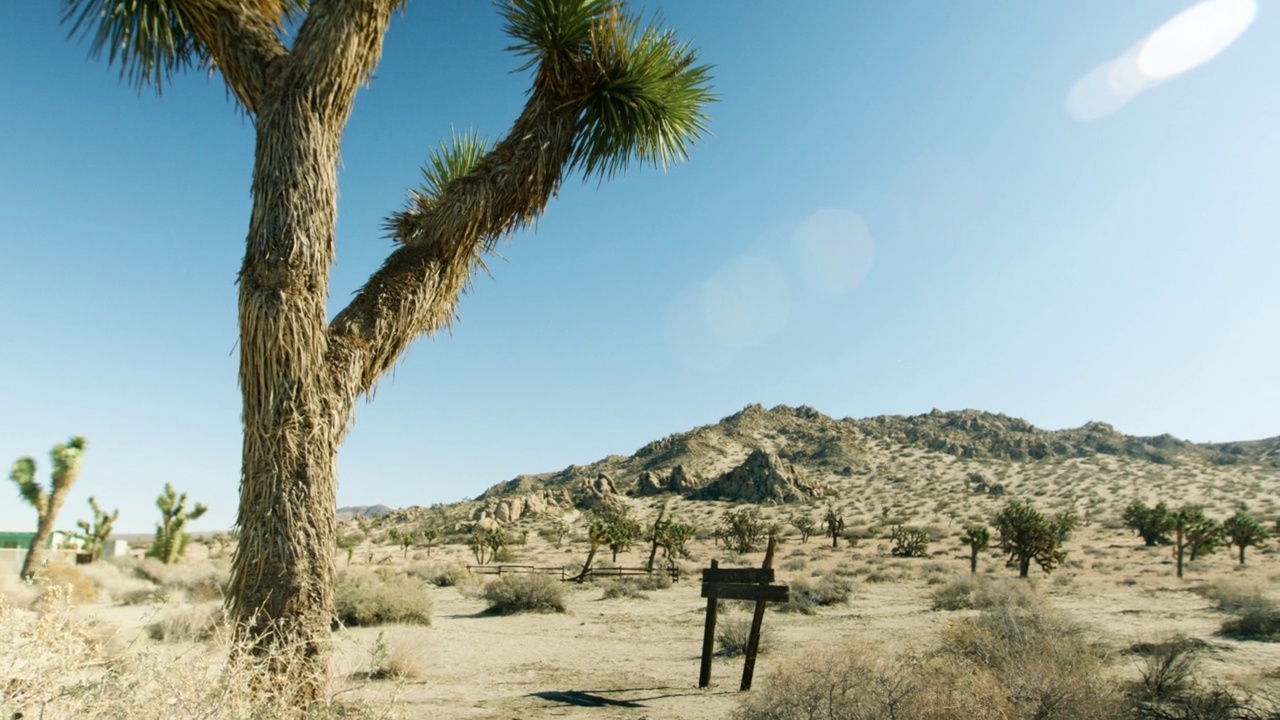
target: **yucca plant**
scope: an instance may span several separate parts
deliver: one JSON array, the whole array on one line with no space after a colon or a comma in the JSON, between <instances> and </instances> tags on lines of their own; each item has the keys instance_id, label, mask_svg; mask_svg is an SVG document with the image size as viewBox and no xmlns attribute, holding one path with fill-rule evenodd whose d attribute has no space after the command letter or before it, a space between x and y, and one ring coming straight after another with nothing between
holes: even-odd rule
<instances>
[{"instance_id":1,"label":"yucca plant","mask_svg":"<svg viewBox=\"0 0 1280 720\"><path fill-rule=\"evenodd\" d=\"M176 563L182 556L191 536L184 530L188 521L197 519L205 514L208 508L198 502L189 511L186 506L188 493L176 493L171 484L166 483L161 494L157 497L156 504L162 515L161 520L157 525L153 543L146 553L148 557L154 557L166 564Z\"/></svg>"},{"instance_id":2,"label":"yucca plant","mask_svg":"<svg viewBox=\"0 0 1280 720\"><path fill-rule=\"evenodd\" d=\"M569 173L606 180L639 163L663 168L685 159L691 146L707 133L710 72L691 46L655 20L643 20L620 0L500 0L495 4L532 83L523 110L502 139L489 144L476 133L462 133L429 154L424 183L385 224L396 247L336 318L328 319L329 278L335 250L337 170L342 138L357 92L373 78L388 25L403 0L62 0L63 18L134 85L161 88L177 72L191 68L216 70L242 111L250 116L256 139L246 250L238 280L243 441L238 543L233 557L228 602L238 639L251 638L263 656L276 657L282 649L316 671L298 686L297 707L304 708L324 695L333 601L337 452L349 429L356 400L368 395L414 340L450 326L459 296L499 240L534 224Z\"/></svg>"},{"instance_id":3,"label":"yucca plant","mask_svg":"<svg viewBox=\"0 0 1280 720\"><path fill-rule=\"evenodd\" d=\"M101 558L106 542L119 515L118 508L109 514L102 510L96 502L96 498L91 496L88 500L93 516L93 521L78 520L77 525L81 530L81 535L87 543L86 550L90 556L91 561L95 562Z\"/></svg>"},{"instance_id":4,"label":"yucca plant","mask_svg":"<svg viewBox=\"0 0 1280 720\"><path fill-rule=\"evenodd\" d=\"M36 532L32 539L20 571L20 578L31 579L44 564L45 547L52 532L59 511L78 476L87 442L83 436L74 436L65 443L55 445L50 452L52 467L50 486L46 491L35 478L37 467L35 460L30 457L19 458L13 465L9 477L17 486L20 497L37 511L38 520Z\"/></svg>"}]
</instances>

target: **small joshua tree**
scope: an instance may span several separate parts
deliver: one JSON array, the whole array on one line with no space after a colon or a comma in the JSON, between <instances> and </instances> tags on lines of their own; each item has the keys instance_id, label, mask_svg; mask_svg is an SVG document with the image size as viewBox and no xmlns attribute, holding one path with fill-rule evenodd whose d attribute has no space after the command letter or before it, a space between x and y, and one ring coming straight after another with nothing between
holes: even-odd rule
<instances>
[{"instance_id":1,"label":"small joshua tree","mask_svg":"<svg viewBox=\"0 0 1280 720\"><path fill-rule=\"evenodd\" d=\"M1173 514L1165 503L1161 502L1154 507L1150 507L1140 500L1134 500L1125 510L1122 517L1125 527L1132 529L1142 537L1146 546L1166 545L1170 543L1169 533L1173 531L1175 522Z\"/></svg>"},{"instance_id":2,"label":"small joshua tree","mask_svg":"<svg viewBox=\"0 0 1280 720\"><path fill-rule=\"evenodd\" d=\"M506 547L508 541L505 533L500 528L489 528L485 529L476 529L471 536L469 544L478 565L484 565L496 558L500 551Z\"/></svg>"},{"instance_id":3,"label":"small joshua tree","mask_svg":"<svg viewBox=\"0 0 1280 720\"><path fill-rule=\"evenodd\" d=\"M1212 553L1222 542L1224 537L1221 525L1206 517L1201 506L1188 505L1180 508L1172 514L1173 518L1174 546L1173 550L1176 561L1176 577L1182 578L1184 573L1184 558L1189 550L1193 560L1197 555Z\"/></svg>"},{"instance_id":4,"label":"small joshua tree","mask_svg":"<svg viewBox=\"0 0 1280 720\"><path fill-rule=\"evenodd\" d=\"M168 482L161 493L157 498L156 505L163 517L157 525L154 541L146 554L168 564L176 563L181 558L190 539L190 535L184 531L188 521L197 519L205 514L209 508L198 502L190 511L186 509L187 496L185 492L178 494Z\"/></svg>"},{"instance_id":5,"label":"small joshua tree","mask_svg":"<svg viewBox=\"0 0 1280 720\"><path fill-rule=\"evenodd\" d=\"M721 527L724 531L725 543L738 552L744 553L753 551L765 534L767 529L761 517L759 509L753 507L728 511L721 517Z\"/></svg>"},{"instance_id":6,"label":"small joshua tree","mask_svg":"<svg viewBox=\"0 0 1280 720\"><path fill-rule=\"evenodd\" d=\"M102 556L106 541L111 533L114 522L118 519L119 511L118 509L109 514L102 510L97 504L95 498L91 496L88 501L93 514L93 521L77 520L77 526L81 529L81 533L87 544L86 550L90 556L91 561L97 562Z\"/></svg>"},{"instance_id":7,"label":"small joshua tree","mask_svg":"<svg viewBox=\"0 0 1280 720\"><path fill-rule=\"evenodd\" d=\"M923 557L927 555L929 539L927 532L922 529L905 527L897 524L891 531L891 538L894 544L890 554L896 557Z\"/></svg>"},{"instance_id":8,"label":"small joshua tree","mask_svg":"<svg viewBox=\"0 0 1280 720\"><path fill-rule=\"evenodd\" d=\"M424 524L418 532L418 536L423 546L426 548L428 557L430 557L433 548L441 536L441 532L439 528L430 524Z\"/></svg>"},{"instance_id":9,"label":"small joshua tree","mask_svg":"<svg viewBox=\"0 0 1280 720\"><path fill-rule=\"evenodd\" d=\"M1223 522L1224 533L1232 545L1238 548L1239 565L1244 565L1246 548L1250 546L1261 546L1271 537L1264 526L1256 519L1242 512L1238 512Z\"/></svg>"},{"instance_id":10,"label":"small joshua tree","mask_svg":"<svg viewBox=\"0 0 1280 720\"><path fill-rule=\"evenodd\" d=\"M802 544L807 543L809 538L817 528L817 523L810 515L796 515L789 518L790 524L801 533Z\"/></svg>"},{"instance_id":11,"label":"small joshua tree","mask_svg":"<svg viewBox=\"0 0 1280 720\"><path fill-rule=\"evenodd\" d=\"M844 530L845 524L843 516L837 511L833 505L828 505L823 521L826 532L832 538L832 548L838 547L838 539L840 535Z\"/></svg>"},{"instance_id":12,"label":"small joshua tree","mask_svg":"<svg viewBox=\"0 0 1280 720\"><path fill-rule=\"evenodd\" d=\"M9 478L17 485L21 498L37 510L38 520L37 528L20 571L20 578L31 579L44 563L45 546L52 531L58 513L78 475L87 441L81 436L74 436L67 443L55 445L50 452L52 467L50 488L46 491L36 480L36 462L30 457L23 457L14 462Z\"/></svg>"},{"instance_id":13,"label":"small joshua tree","mask_svg":"<svg viewBox=\"0 0 1280 720\"><path fill-rule=\"evenodd\" d=\"M970 565L971 573L976 573L979 554L990 546L991 537L989 528L984 525L972 525L967 527L960 539L963 544L967 545L970 551Z\"/></svg>"},{"instance_id":14,"label":"small joshua tree","mask_svg":"<svg viewBox=\"0 0 1280 720\"><path fill-rule=\"evenodd\" d=\"M996 528L999 534L998 547L1009 555L1009 564L1018 566L1019 578L1027 578L1031 561L1035 562L1048 574L1065 560L1066 554L1061 548L1073 528L1066 517L1050 519L1028 504L1014 500L995 517Z\"/></svg>"}]
</instances>

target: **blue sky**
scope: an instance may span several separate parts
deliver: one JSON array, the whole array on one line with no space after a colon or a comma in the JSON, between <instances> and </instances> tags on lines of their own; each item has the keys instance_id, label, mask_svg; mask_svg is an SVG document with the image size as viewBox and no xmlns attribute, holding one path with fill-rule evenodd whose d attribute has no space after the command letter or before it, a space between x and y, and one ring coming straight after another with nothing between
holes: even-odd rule
<instances>
[{"instance_id":1,"label":"blue sky","mask_svg":"<svg viewBox=\"0 0 1280 720\"><path fill-rule=\"evenodd\" d=\"M1101 419L1130 434L1170 433L1200 442L1280 435L1280 88L1280 16L1247 0L1211 0L1212 12L1151 35L1194 4L1185 0L1058 3L743 3L682 1L652 5L716 67L710 138L666 173L646 168L602 185L569 179L536 230L513 237L464 301L452 334L417 343L358 416L340 458L339 504L423 505L474 496L497 481L631 452L652 439L717 420L749 403L810 405L837 418L975 408L1017 415L1050 430ZM248 220L253 127L226 99L220 79L193 74L175 79L160 98L131 90L59 25L55 3L0 3L1 112L0 121L0 461L35 454L47 479L47 448L75 433L90 439L85 468L59 525L87 516L87 496L121 510L120 529L146 533L155 520L154 498L166 481L212 507L194 529L224 529L234 522L240 452L234 285ZM499 138L520 109L526 84L490 2L412 3L393 22L377 77L359 98L344 141L338 249L330 306L336 311L390 250L379 223L402 202L431 146L457 128ZM0 526L30 526L35 514L11 492L0 503ZM1236 40L1195 68L1197 47L1225 35Z\"/></svg>"}]
</instances>

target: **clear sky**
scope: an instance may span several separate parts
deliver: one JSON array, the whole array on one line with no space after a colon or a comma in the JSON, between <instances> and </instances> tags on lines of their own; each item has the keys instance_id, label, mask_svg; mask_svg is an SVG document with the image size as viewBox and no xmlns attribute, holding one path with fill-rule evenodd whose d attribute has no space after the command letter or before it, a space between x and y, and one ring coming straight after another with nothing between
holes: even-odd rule
<instances>
[{"instance_id":1,"label":"clear sky","mask_svg":"<svg viewBox=\"0 0 1280 720\"><path fill-rule=\"evenodd\" d=\"M418 342L364 406L340 457L339 504L423 505L472 497L497 481L632 452L650 440L720 419L749 403L810 405L836 418L974 408L1011 414L1053 430L1101 419L1130 434L1169 433L1199 442L1280 435L1280 13L1253 0L1015 3L922 1L781 3L685 0L651 4L716 67L712 133L681 167L634 172L603 185L570 179L537 228L512 238L463 302L453 334ZM146 533L158 516L153 500L166 481L212 507L194 530L228 529L234 521L240 452L235 281L248 222L253 129L226 98L220 78L178 77L160 98L130 90L58 22L57 2L0 2L0 446L0 463L34 454L47 481L49 446L79 433L91 442L81 479L62 513L61 527L88 515L87 496L121 509L120 530ZM456 127L498 138L518 113L526 84L490 1L417 2L393 19L378 75L359 98L344 141L338 255L330 289L335 312L390 250L379 223L401 205L430 147ZM0 493L0 527L32 527L35 515L11 489Z\"/></svg>"}]
</instances>

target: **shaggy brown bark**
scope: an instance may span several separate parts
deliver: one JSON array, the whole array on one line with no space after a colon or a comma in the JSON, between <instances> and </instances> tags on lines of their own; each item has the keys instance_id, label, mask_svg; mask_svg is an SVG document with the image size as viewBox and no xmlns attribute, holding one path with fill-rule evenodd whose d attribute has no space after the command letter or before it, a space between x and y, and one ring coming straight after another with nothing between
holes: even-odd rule
<instances>
[{"instance_id":1,"label":"shaggy brown bark","mask_svg":"<svg viewBox=\"0 0 1280 720\"><path fill-rule=\"evenodd\" d=\"M554 193L572 152L576 117L584 83L549 83L546 67L540 69L532 95L508 136L467 176L452 183L435 199L422 198L388 222L400 246L342 312L326 325L327 274L334 255L339 142L357 89L376 63L392 2L313 2L294 49L286 54L258 53L265 85L228 67L228 83L257 118L252 218L240 280L240 368L244 431L239 543L234 558L228 600L241 639L251 641L257 655L273 658L273 674L294 678L296 701L305 704L323 698L333 600L337 450L347 431L356 398L369 392L413 340L449 324L458 297L484 253L498 238L537 217Z\"/></svg>"}]
</instances>

